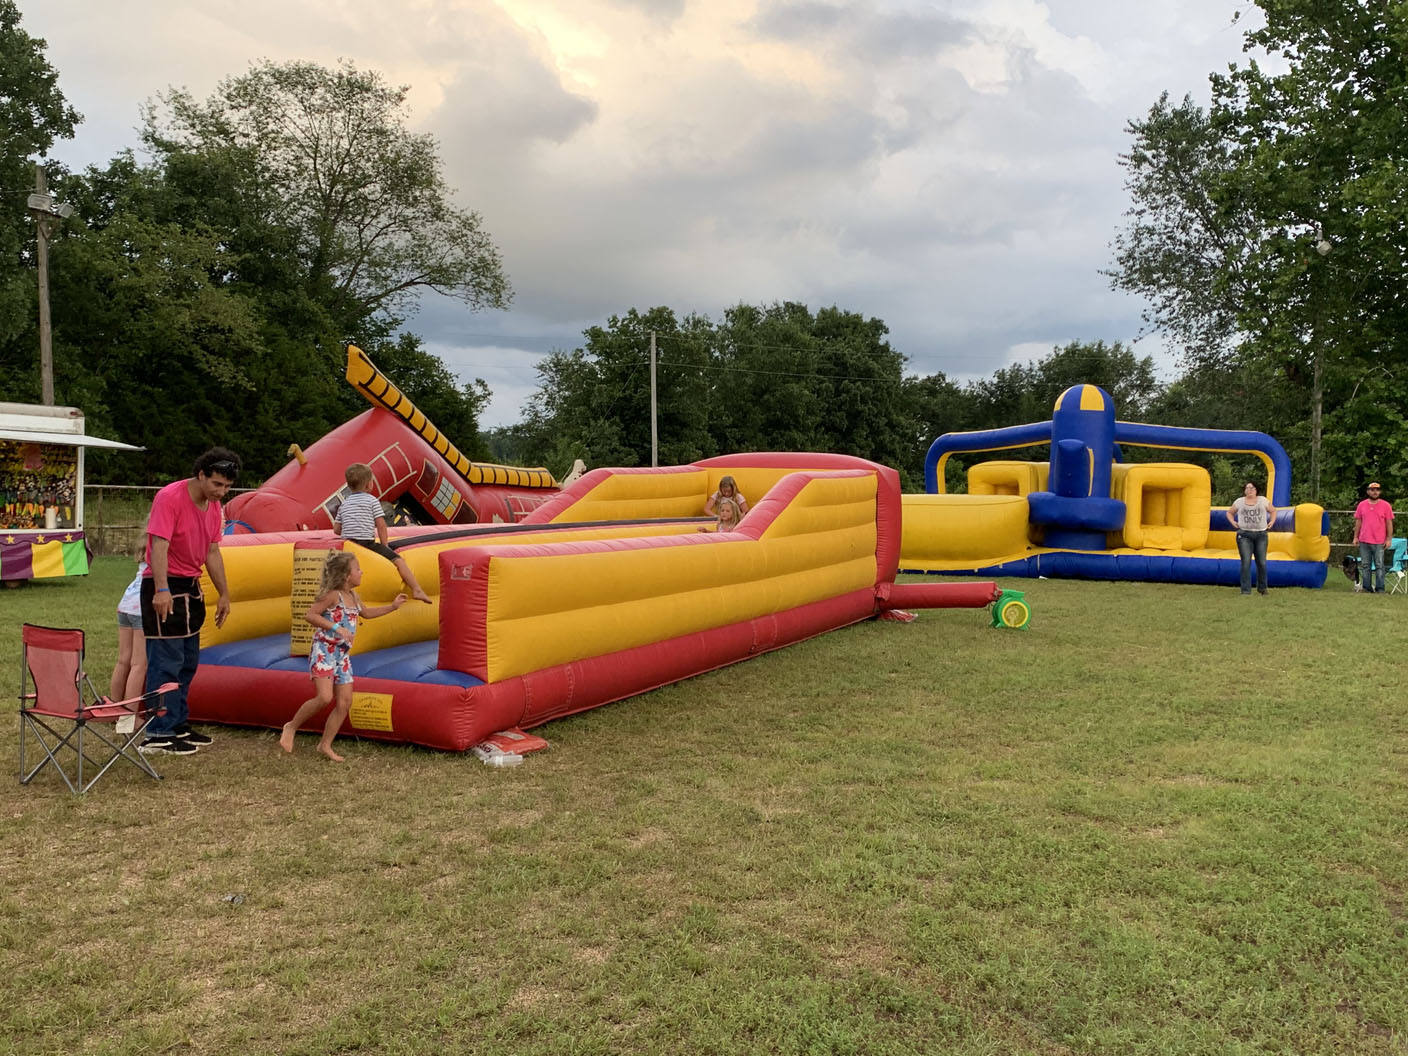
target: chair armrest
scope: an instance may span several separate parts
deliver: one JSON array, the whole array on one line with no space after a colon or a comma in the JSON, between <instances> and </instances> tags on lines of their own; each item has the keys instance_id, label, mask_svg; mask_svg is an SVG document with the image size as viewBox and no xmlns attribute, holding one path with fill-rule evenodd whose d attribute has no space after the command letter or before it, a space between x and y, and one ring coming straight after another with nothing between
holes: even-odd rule
<instances>
[{"instance_id":1,"label":"chair armrest","mask_svg":"<svg viewBox=\"0 0 1408 1056\"><path fill-rule=\"evenodd\" d=\"M121 707L131 711L139 710L135 707L181 687L178 682L169 682L163 684L156 689L132 698L119 701L114 701L104 698L97 704L91 707Z\"/></svg>"}]
</instances>

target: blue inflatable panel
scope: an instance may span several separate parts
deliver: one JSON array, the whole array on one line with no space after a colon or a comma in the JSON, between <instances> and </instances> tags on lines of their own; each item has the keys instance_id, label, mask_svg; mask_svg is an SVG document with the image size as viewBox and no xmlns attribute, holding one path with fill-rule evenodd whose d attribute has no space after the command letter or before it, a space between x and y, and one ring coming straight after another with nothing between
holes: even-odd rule
<instances>
[{"instance_id":1,"label":"blue inflatable panel","mask_svg":"<svg viewBox=\"0 0 1408 1056\"><path fill-rule=\"evenodd\" d=\"M438 668L439 640L435 639L424 642L416 642L353 656L354 672L356 676L418 683L447 685L465 688L484 685L482 680L461 671Z\"/></svg>"},{"instance_id":2,"label":"blue inflatable panel","mask_svg":"<svg viewBox=\"0 0 1408 1056\"><path fill-rule=\"evenodd\" d=\"M278 634L217 645L204 647L201 651L201 664L264 669L290 669L283 662L292 660L300 663L305 670L307 666L307 658L295 658L289 656L289 634Z\"/></svg>"},{"instance_id":3,"label":"blue inflatable panel","mask_svg":"<svg viewBox=\"0 0 1408 1056\"><path fill-rule=\"evenodd\" d=\"M1278 508L1271 530L1278 532L1295 532L1295 508ZM1211 531L1232 531L1233 529L1227 518L1227 508L1214 507L1210 510L1209 527ZM1330 532L1330 517L1328 512L1323 512L1321 523L1321 534L1328 536Z\"/></svg>"},{"instance_id":4,"label":"blue inflatable panel","mask_svg":"<svg viewBox=\"0 0 1408 1056\"><path fill-rule=\"evenodd\" d=\"M354 675L361 677L455 686L463 688L482 685L482 681L460 671L438 669L438 639L353 655ZM307 672L308 658L289 655L289 637L286 633L202 648L201 665L253 668L267 670Z\"/></svg>"},{"instance_id":5,"label":"blue inflatable panel","mask_svg":"<svg viewBox=\"0 0 1408 1056\"><path fill-rule=\"evenodd\" d=\"M1102 532L1121 530L1126 517L1126 504L1121 500L1109 498L1076 498L1038 491L1027 494L1031 523Z\"/></svg>"},{"instance_id":6,"label":"blue inflatable panel","mask_svg":"<svg viewBox=\"0 0 1408 1056\"><path fill-rule=\"evenodd\" d=\"M1073 578L1234 586L1240 584L1240 560L1236 558L1205 558L1167 554L1124 554L1052 551L1000 564L969 570L947 570L939 572L901 568L900 572L962 576L1039 578ZM1274 560L1267 562L1269 586L1319 588L1325 583L1328 566L1321 562Z\"/></svg>"}]
</instances>

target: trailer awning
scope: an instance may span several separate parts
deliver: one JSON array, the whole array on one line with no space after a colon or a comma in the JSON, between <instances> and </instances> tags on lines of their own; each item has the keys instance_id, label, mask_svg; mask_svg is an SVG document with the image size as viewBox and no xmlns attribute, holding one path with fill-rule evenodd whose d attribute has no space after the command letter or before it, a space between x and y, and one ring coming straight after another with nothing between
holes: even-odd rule
<instances>
[{"instance_id":1,"label":"trailer awning","mask_svg":"<svg viewBox=\"0 0 1408 1056\"><path fill-rule=\"evenodd\" d=\"M42 443L94 448L135 451L144 450L144 448L104 438L78 433L46 432L39 431L0 429L0 441L11 441L25 443Z\"/></svg>"}]
</instances>

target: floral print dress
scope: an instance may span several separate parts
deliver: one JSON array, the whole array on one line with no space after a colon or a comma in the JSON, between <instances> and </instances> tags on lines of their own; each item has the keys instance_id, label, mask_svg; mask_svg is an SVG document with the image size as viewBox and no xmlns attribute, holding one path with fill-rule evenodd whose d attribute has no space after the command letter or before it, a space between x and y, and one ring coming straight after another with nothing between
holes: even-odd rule
<instances>
[{"instance_id":1,"label":"floral print dress","mask_svg":"<svg viewBox=\"0 0 1408 1056\"><path fill-rule=\"evenodd\" d=\"M339 590L337 603L322 612L323 616L333 624L331 629L317 628L314 634L310 654L310 675L314 678L331 678L335 684L348 684L354 680L350 660L351 639L355 634L357 621L361 611L359 601L353 592L350 602ZM338 632L343 629L350 632L345 640Z\"/></svg>"}]
</instances>

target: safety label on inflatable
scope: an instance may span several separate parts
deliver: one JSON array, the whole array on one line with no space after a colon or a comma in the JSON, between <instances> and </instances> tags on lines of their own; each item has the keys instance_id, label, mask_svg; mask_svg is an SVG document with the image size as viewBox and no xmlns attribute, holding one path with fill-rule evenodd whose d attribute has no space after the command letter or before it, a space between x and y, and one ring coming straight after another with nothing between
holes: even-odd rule
<instances>
[{"instance_id":1,"label":"safety label on inflatable","mask_svg":"<svg viewBox=\"0 0 1408 1056\"><path fill-rule=\"evenodd\" d=\"M317 598L323 568L331 548L326 542L314 545L296 544L293 553L292 583L290 596L291 616L290 656L307 656L310 651L315 628L307 621L306 616L309 608Z\"/></svg>"},{"instance_id":2,"label":"safety label on inflatable","mask_svg":"<svg viewBox=\"0 0 1408 1056\"><path fill-rule=\"evenodd\" d=\"M393 694L354 692L349 714L349 720L352 726L360 729L385 732L394 732L392 717Z\"/></svg>"}]
</instances>

